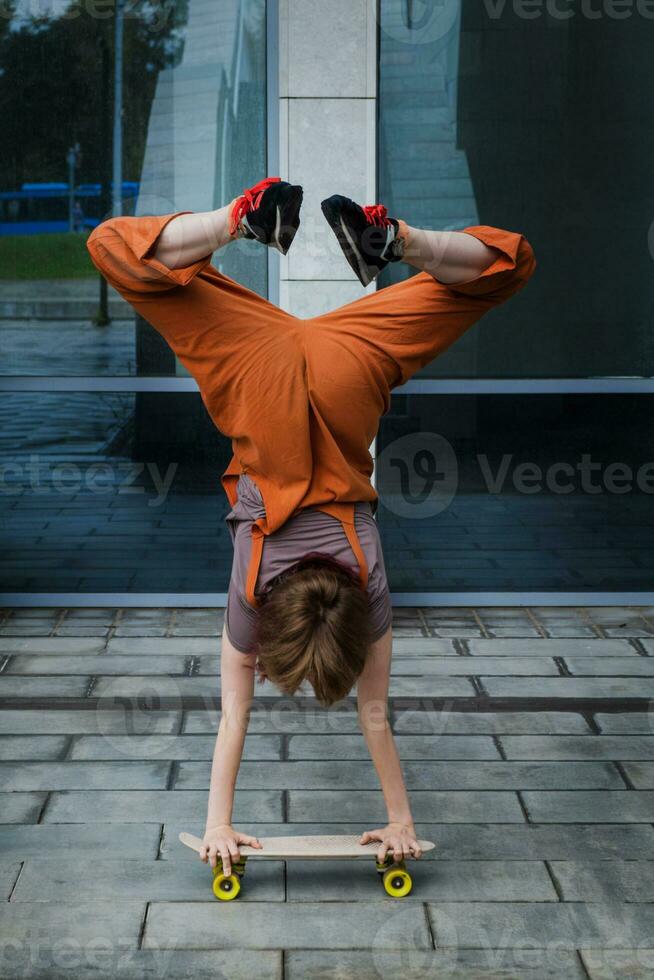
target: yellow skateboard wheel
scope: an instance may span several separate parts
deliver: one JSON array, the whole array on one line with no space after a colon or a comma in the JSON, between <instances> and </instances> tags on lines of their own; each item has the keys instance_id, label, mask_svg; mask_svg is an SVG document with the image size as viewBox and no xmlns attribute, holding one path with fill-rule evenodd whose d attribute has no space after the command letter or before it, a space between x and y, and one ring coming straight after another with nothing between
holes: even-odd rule
<instances>
[{"instance_id":1,"label":"yellow skateboard wheel","mask_svg":"<svg viewBox=\"0 0 654 980\"><path fill-rule=\"evenodd\" d=\"M231 901L237 897L241 888L239 877L235 874L227 876L220 871L214 874L213 883L213 892L215 897L222 901Z\"/></svg>"},{"instance_id":2,"label":"yellow skateboard wheel","mask_svg":"<svg viewBox=\"0 0 654 980\"><path fill-rule=\"evenodd\" d=\"M412 880L410 874L402 867L395 866L388 869L383 875L383 883L385 890L389 896L396 898L403 898L411 892L412 888Z\"/></svg>"}]
</instances>

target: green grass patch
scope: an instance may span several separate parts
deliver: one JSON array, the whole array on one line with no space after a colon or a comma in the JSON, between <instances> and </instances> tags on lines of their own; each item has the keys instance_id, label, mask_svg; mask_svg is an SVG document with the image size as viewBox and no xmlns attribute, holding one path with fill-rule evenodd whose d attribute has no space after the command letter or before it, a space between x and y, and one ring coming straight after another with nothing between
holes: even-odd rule
<instances>
[{"instance_id":1,"label":"green grass patch","mask_svg":"<svg viewBox=\"0 0 654 980\"><path fill-rule=\"evenodd\" d=\"M7 280L82 278L97 276L98 272L93 265L86 248L87 233L64 233L6 236L0 236L0 279Z\"/></svg>"}]
</instances>

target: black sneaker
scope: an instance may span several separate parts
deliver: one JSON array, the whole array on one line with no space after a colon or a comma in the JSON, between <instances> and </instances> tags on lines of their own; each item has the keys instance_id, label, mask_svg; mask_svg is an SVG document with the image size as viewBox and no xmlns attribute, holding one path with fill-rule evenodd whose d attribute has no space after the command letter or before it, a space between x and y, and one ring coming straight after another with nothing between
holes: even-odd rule
<instances>
[{"instance_id":1,"label":"black sneaker","mask_svg":"<svg viewBox=\"0 0 654 980\"><path fill-rule=\"evenodd\" d=\"M404 250L404 240L399 235L399 223L396 219L388 218L386 206L376 205L362 207L350 199L339 194L322 201L321 207L324 215L335 234L347 260L362 284L366 286L376 278L389 262L401 261Z\"/></svg>"},{"instance_id":2,"label":"black sneaker","mask_svg":"<svg viewBox=\"0 0 654 980\"><path fill-rule=\"evenodd\" d=\"M232 210L229 230L231 235L257 240L263 244L276 248L283 254L287 254L300 224L300 212L303 196L303 190L301 186L282 181L277 177L270 177L247 189L236 200Z\"/></svg>"}]
</instances>

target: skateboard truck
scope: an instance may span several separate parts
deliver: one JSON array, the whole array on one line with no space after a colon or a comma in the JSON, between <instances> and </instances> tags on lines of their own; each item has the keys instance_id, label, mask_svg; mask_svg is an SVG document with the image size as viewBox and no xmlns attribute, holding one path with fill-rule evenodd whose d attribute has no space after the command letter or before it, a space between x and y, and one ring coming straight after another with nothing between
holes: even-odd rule
<instances>
[{"instance_id":1,"label":"skateboard truck","mask_svg":"<svg viewBox=\"0 0 654 980\"><path fill-rule=\"evenodd\" d=\"M411 892L413 884L411 876L406 869L403 859L395 863L391 855L387 855L383 862L376 861L376 870L381 876L383 887L388 895L395 898L402 898L406 896Z\"/></svg>"},{"instance_id":2,"label":"skateboard truck","mask_svg":"<svg viewBox=\"0 0 654 980\"><path fill-rule=\"evenodd\" d=\"M217 858L217 864L213 871L213 892L215 897L222 901L229 901L235 899L241 891L241 880L245 872L247 857L243 856L237 861L232 863L232 873L228 876L224 874L222 861L220 857Z\"/></svg>"}]
</instances>

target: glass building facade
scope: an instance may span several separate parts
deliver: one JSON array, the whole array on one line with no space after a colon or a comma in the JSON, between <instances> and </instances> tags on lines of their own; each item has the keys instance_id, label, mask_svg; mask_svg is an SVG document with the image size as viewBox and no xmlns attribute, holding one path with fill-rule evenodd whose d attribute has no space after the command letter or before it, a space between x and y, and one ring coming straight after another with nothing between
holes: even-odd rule
<instances>
[{"instance_id":1,"label":"glass building facade","mask_svg":"<svg viewBox=\"0 0 654 980\"><path fill-rule=\"evenodd\" d=\"M396 395L377 438L379 517L393 594L398 603L508 602L521 595L560 602L652 595L654 519L652 264L654 206L650 167L654 110L648 90L654 23L633 9L629 17L560 16L543 8L461 1L380 0L378 9L377 198L412 225L455 230L486 223L525 232L540 262L529 288L486 318ZM110 290L106 298L83 245L90 228L111 213L113 20L55 16L38 24L17 17L0 21L0 109L9 126L0 154L0 511L2 516L1 593L93 602L98 595L132 596L142 602L220 601L227 589L231 554L219 477L231 448L211 425L193 384L159 336ZM164 15L157 5L132 10L125 22L122 213L140 214L212 209L278 167L278 104L275 98L277 7L271 0L177 0ZM276 301L277 271L263 250L241 242L213 258L220 270ZM26 84L43 87L50 96L32 119L20 118L11 101ZM408 266L391 265L378 288L412 273Z\"/></svg>"},{"instance_id":2,"label":"glass building facade","mask_svg":"<svg viewBox=\"0 0 654 980\"><path fill-rule=\"evenodd\" d=\"M483 223L522 231L534 246L539 266L527 289L483 320L419 376L396 403L380 434L378 452L392 455L408 474L404 498L387 466L379 468L380 520L386 547L403 560L391 563L395 589L415 593L437 592L450 601L524 593L581 594L652 591L654 524L652 418L653 202L649 166L654 128L648 80L654 23L634 9L620 19L575 5L493 5L474 1L433 5L383 0L380 15L379 136L379 195L391 212L418 226L456 230ZM431 453L432 471L457 488L433 499L434 514L424 514L419 491L434 478L419 460L434 433L443 440ZM384 284L406 277L412 269L394 264L385 272ZM415 494L417 506L394 506Z\"/></svg>"}]
</instances>

